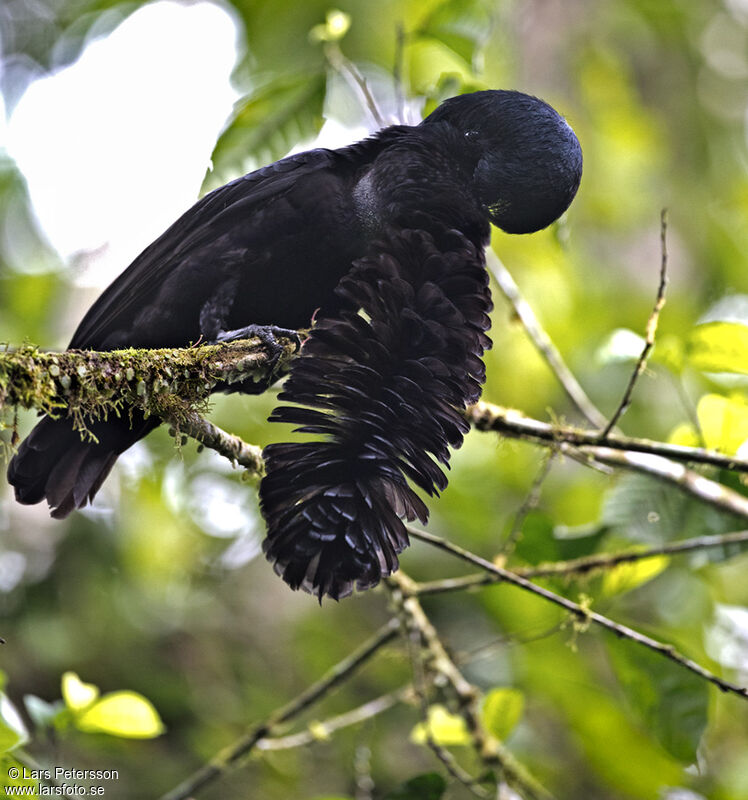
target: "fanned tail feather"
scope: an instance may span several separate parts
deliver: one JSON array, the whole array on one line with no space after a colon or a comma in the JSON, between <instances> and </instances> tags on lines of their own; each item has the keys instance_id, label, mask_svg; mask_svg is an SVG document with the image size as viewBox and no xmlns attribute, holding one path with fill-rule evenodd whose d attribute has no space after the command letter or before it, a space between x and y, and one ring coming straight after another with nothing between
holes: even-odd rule
<instances>
[{"instance_id":1,"label":"fanned tail feather","mask_svg":"<svg viewBox=\"0 0 748 800\"><path fill-rule=\"evenodd\" d=\"M459 447L468 428L459 410L478 399L485 372L480 356L491 343L485 333L489 326L490 296L482 252L456 230L432 232L402 229L387 236L342 279L336 290L344 308L335 316L321 318L308 339L279 398L299 405L277 407L270 420L298 425L297 431L324 437L318 442L272 444L265 449L267 473L260 487L261 506L269 531L263 549L277 572L293 588L337 599L374 585L398 568L398 555L409 543L403 520L427 522L428 509L408 481L433 496L448 485L442 466L448 467L450 447Z\"/></svg>"}]
</instances>

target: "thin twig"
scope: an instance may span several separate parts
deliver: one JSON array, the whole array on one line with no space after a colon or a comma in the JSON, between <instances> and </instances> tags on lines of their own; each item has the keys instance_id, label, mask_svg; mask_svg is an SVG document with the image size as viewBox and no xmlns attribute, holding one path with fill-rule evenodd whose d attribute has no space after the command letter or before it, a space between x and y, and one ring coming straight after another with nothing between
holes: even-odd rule
<instances>
[{"instance_id":1,"label":"thin twig","mask_svg":"<svg viewBox=\"0 0 748 800\"><path fill-rule=\"evenodd\" d=\"M410 702L414 697L414 691L412 686L406 685L395 691L384 694L347 712L316 723L308 729L295 734L281 737L267 737L258 741L257 750L285 750L309 745L326 739L339 730L358 724L381 714L402 702Z\"/></svg>"},{"instance_id":2,"label":"thin twig","mask_svg":"<svg viewBox=\"0 0 748 800\"><path fill-rule=\"evenodd\" d=\"M345 79L353 82L354 86L360 91L366 107L371 114L378 128L386 127L387 123L380 111L376 102L369 88L366 80L361 74L355 64L345 56L337 42L327 42L324 48L325 55L332 68Z\"/></svg>"},{"instance_id":3,"label":"thin twig","mask_svg":"<svg viewBox=\"0 0 748 800\"><path fill-rule=\"evenodd\" d=\"M398 620L393 619L380 628L370 639L333 667L320 679L288 703L271 714L266 721L257 725L231 745L223 750L175 788L163 796L160 800L185 800L190 797L199 789L219 777L238 761L252 751L257 745L259 741L273 734L279 726L293 719L324 697L335 687L351 676L354 672L397 635L400 625Z\"/></svg>"},{"instance_id":4,"label":"thin twig","mask_svg":"<svg viewBox=\"0 0 748 800\"><path fill-rule=\"evenodd\" d=\"M504 555L510 554L522 532L522 527L527 516L538 505L543 484L549 475L558 451L552 448L547 453L527 495L515 515L509 535L501 547L499 552Z\"/></svg>"},{"instance_id":5,"label":"thin twig","mask_svg":"<svg viewBox=\"0 0 748 800\"><path fill-rule=\"evenodd\" d=\"M194 412L188 412L178 419L165 416L165 421L172 423L172 429L176 435L184 434L196 440L205 446L214 450L231 461L237 463L257 477L264 477L264 462L261 448L246 442L239 437L224 431L213 423Z\"/></svg>"},{"instance_id":6,"label":"thin twig","mask_svg":"<svg viewBox=\"0 0 748 800\"><path fill-rule=\"evenodd\" d=\"M404 55L406 35L402 21L396 22L395 39L395 50L393 68L393 82L396 101L397 117L399 124L406 124L405 113L405 96L403 86L404 60Z\"/></svg>"},{"instance_id":7,"label":"thin twig","mask_svg":"<svg viewBox=\"0 0 748 800\"><path fill-rule=\"evenodd\" d=\"M437 536L408 527L409 534L465 561L475 564L504 582L509 583L539 596L571 613L583 623L592 622L612 632L618 637L627 639L662 655L717 686L721 690L748 699L748 689L723 679L678 652L673 646L660 642L569 600L549 590L535 584L514 572L497 566L486 560Z\"/></svg>"},{"instance_id":8,"label":"thin twig","mask_svg":"<svg viewBox=\"0 0 748 800\"><path fill-rule=\"evenodd\" d=\"M549 366L570 399L585 418L597 429L603 428L608 420L593 403L566 364L563 358L542 326L531 307L522 295L511 274L495 253L489 248L486 252L486 261L488 269L495 279L500 289L513 308L533 344Z\"/></svg>"},{"instance_id":9,"label":"thin twig","mask_svg":"<svg viewBox=\"0 0 748 800\"><path fill-rule=\"evenodd\" d=\"M636 363L621 401L614 413L600 434L600 439L605 440L615 427L618 421L630 406L635 385L646 367L648 356L655 343L655 337L660 313L665 303L665 294L668 280L667 275L668 254L667 249L667 210L662 208L661 215L660 237L661 249L661 258L659 284L655 302L646 326L645 344Z\"/></svg>"},{"instance_id":10,"label":"thin twig","mask_svg":"<svg viewBox=\"0 0 748 800\"><path fill-rule=\"evenodd\" d=\"M748 531L739 531L726 534L696 537L655 547L612 553L601 553L569 560L542 564L532 567L517 567L509 570L514 574L528 579L563 576L584 575L594 571L611 568L619 564L636 562L656 557L676 555L718 547L724 547L748 542ZM503 576L491 573L479 573L455 578L449 578L416 584L418 596L466 590L502 582Z\"/></svg>"}]
</instances>

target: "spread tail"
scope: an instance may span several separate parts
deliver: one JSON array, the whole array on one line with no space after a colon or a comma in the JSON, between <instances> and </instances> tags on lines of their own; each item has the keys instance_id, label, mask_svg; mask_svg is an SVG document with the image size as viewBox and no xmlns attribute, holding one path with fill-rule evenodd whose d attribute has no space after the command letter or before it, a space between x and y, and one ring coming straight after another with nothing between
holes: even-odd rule
<instances>
[{"instance_id":1,"label":"spread tail","mask_svg":"<svg viewBox=\"0 0 748 800\"><path fill-rule=\"evenodd\" d=\"M290 377L280 398L300 405L276 408L270 420L297 424L297 431L323 436L319 441L268 445L265 451L267 473L260 486L261 507L269 530L263 549L276 570L292 588L337 598L374 585L398 568L398 554L409 544L403 519L426 522L429 512L409 481L431 496L446 488L449 447L459 447L468 427L459 410L478 398L485 375L481 355L490 342L485 334L491 303L482 253L459 233L446 230L436 237L424 231L404 230L383 241L375 252L357 262L335 291L345 304L339 316L321 318L304 344L301 357L292 363Z\"/></svg>"}]
</instances>

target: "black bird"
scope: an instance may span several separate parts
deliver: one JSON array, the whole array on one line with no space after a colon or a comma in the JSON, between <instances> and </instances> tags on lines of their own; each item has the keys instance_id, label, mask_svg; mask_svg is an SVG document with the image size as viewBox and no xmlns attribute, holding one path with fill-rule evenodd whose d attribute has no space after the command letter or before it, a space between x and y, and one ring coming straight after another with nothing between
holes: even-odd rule
<instances>
[{"instance_id":1,"label":"black bird","mask_svg":"<svg viewBox=\"0 0 748 800\"><path fill-rule=\"evenodd\" d=\"M305 431L324 435L322 442L271 445L266 450L267 475L261 486L261 506L268 525L265 554L290 586L337 598L371 585L397 568L397 555L408 543L401 518L426 520L427 509L407 480L431 494L444 488L447 480L433 458L447 466L450 446L459 446L466 427L457 410L479 397L490 302L483 251L489 240L490 222L510 233L530 233L553 223L570 205L581 179L582 157L578 140L566 121L544 101L518 92L492 90L457 96L444 102L418 126L389 126L368 139L338 150L319 149L288 157L227 184L202 198L139 256L103 293L83 318L69 347L104 351L121 347L179 347L197 341L223 341L273 329L314 327L280 397L302 405L278 408L270 419L296 423ZM83 441L67 419L43 418L21 445L7 472L18 502L32 504L47 498L53 517L61 518L92 500L119 455L159 423L136 412L90 425L97 442ZM242 388L261 392L267 385Z\"/></svg>"}]
</instances>

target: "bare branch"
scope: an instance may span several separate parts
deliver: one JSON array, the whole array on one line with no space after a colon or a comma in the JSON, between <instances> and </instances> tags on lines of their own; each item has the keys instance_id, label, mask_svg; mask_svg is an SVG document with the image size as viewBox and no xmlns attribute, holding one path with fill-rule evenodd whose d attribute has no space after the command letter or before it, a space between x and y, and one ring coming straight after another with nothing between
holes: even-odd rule
<instances>
[{"instance_id":1,"label":"bare branch","mask_svg":"<svg viewBox=\"0 0 748 800\"><path fill-rule=\"evenodd\" d=\"M466 419L479 430L496 432L509 437L554 446L561 442L580 447L589 447L591 453L595 453L594 447L600 443L599 433L574 427L543 422L526 416L519 411L481 401L465 410ZM612 435L605 440L605 448L653 454L678 461L704 464L738 472L748 472L748 461L736 456L729 456L713 450L677 445L641 438Z\"/></svg>"},{"instance_id":2,"label":"bare branch","mask_svg":"<svg viewBox=\"0 0 748 800\"><path fill-rule=\"evenodd\" d=\"M400 625L398 620L392 619L378 630L370 639L333 667L320 679L288 703L271 714L266 721L257 725L234 743L222 751L178 786L163 796L160 800L187 800L199 789L219 777L255 748L261 740L273 735L279 726L292 720L327 695L338 685L349 678L354 672L397 635Z\"/></svg>"},{"instance_id":3,"label":"bare branch","mask_svg":"<svg viewBox=\"0 0 748 800\"><path fill-rule=\"evenodd\" d=\"M645 344L638 359L620 404L600 434L601 441L605 439L612 432L621 416L625 413L631 403L633 391L637 381L645 369L649 354L655 343L655 337L660 313L665 303L665 293L667 285L667 266L668 258L666 237L667 233L667 212L665 208L661 212L660 240L661 244L661 260L659 284L654 306L647 323L646 330Z\"/></svg>"},{"instance_id":4,"label":"bare branch","mask_svg":"<svg viewBox=\"0 0 748 800\"><path fill-rule=\"evenodd\" d=\"M265 473L262 449L258 446L247 443L239 437L224 431L195 412L187 412L180 418L165 417L165 421L172 422L173 427L171 431L176 435L185 434L217 452L231 461L239 464L255 476L259 478L263 477Z\"/></svg>"},{"instance_id":5,"label":"bare branch","mask_svg":"<svg viewBox=\"0 0 748 800\"><path fill-rule=\"evenodd\" d=\"M349 711L320 722L316 722L310 729L286 736L264 738L258 741L257 750L280 750L306 746L325 739L340 730L358 724L381 714L402 702L411 702L415 696L413 687L409 685L380 696Z\"/></svg>"},{"instance_id":6,"label":"bare branch","mask_svg":"<svg viewBox=\"0 0 748 800\"><path fill-rule=\"evenodd\" d=\"M631 563L665 555L676 555L718 547L724 547L748 542L748 531L740 531L726 534L696 537L655 547L612 553L602 553L570 560L543 564L533 567L513 567L510 572L525 578L534 578L581 575L610 568L622 563ZM501 582L502 576L495 574L478 573L471 575L416 584L418 596L466 590Z\"/></svg>"},{"instance_id":7,"label":"bare branch","mask_svg":"<svg viewBox=\"0 0 748 800\"><path fill-rule=\"evenodd\" d=\"M500 289L512 306L533 344L549 366L570 399L585 418L597 429L604 428L607 423L607 419L592 402L571 371L568 367L547 333L541 325L534 312L523 296L509 271L489 247L486 251L486 263L489 271L495 279Z\"/></svg>"},{"instance_id":8,"label":"bare branch","mask_svg":"<svg viewBox=\"0 0 748 800\"><path fill-rule=\"evenodd\" d=\"M721 690L748 699L748 688L726 681L690 659L682 655L672 646L658 641L569 600L549 590L535 584L515 572L500 567L470 552L434 535L408 527L409 534L463 560L481 567L485 571L496 576L497 580L509 583L539 596L571 613L583 623L591 622L612 632L618 637L627 639L662 655L717 686Z\"/></svg>"},{"instance_id":9,"label":"bare branch","mask_svg":"<svg viewBox=\"0 0 748 800\"><path fill-rule=\"evenodd\" d=\"M387 122L381 113L364 77L360 73L356 65L345 56L337 42L327 42L324 48L325 56L333 69L356 88L361 93L365 105L371 114L378 128L386 127Z\"/></svg>"},{"instance_id":10,"label":"bare branch","mask_svg":"<svg viewBox=\"0 0 748 800\"><path fill-rule=\"evenodd\" d=\"M529 492L515 515L510 533L501 547L500 552L505 555L513 551L515 545L521 534L523 524L528 514L538 506L543 483L549 475L558 451L552 448L547 452L540 469L534 480Z\"/></svg>"}]
</instances>

